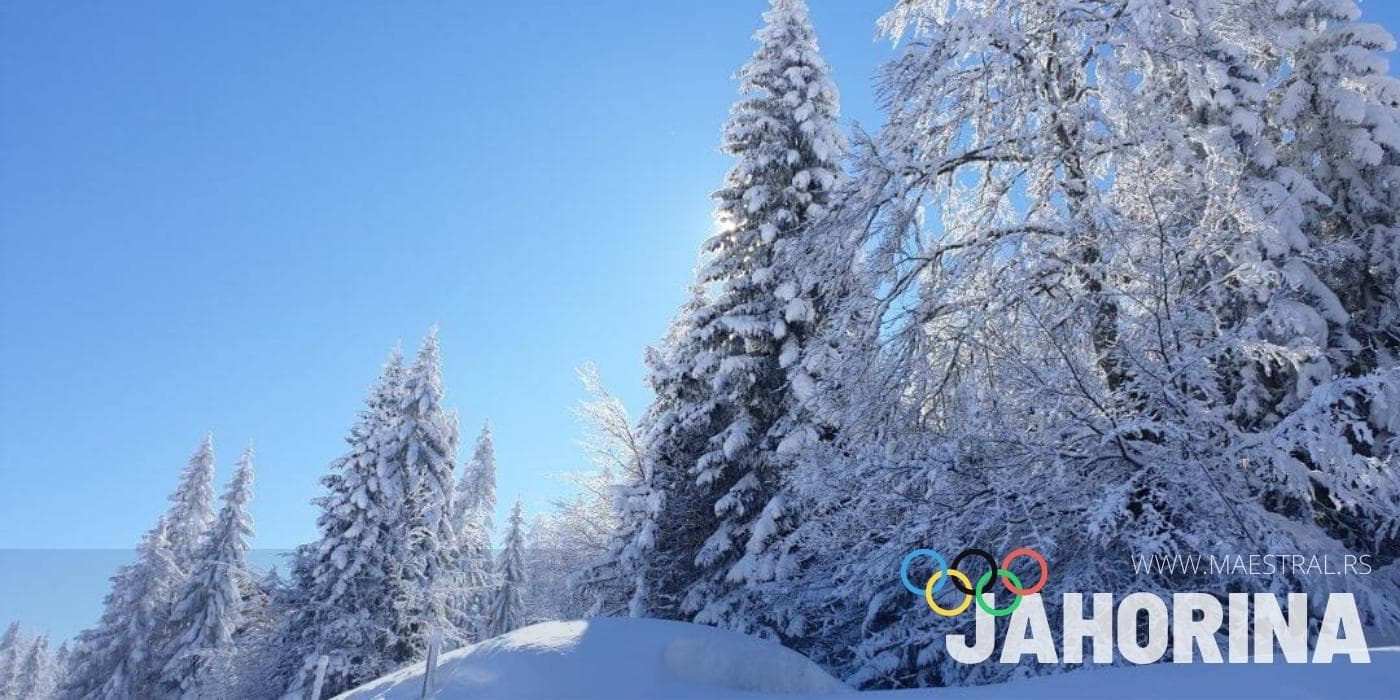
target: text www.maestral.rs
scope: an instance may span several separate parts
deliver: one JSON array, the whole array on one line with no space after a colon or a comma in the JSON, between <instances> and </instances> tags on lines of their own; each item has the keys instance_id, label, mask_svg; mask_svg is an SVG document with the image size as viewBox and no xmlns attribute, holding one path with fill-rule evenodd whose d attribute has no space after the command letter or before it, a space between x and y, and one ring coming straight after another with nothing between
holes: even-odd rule
<instances>
[{"instance_id":1,"label":"text www.maestral.rs","mask_svg":"<svg viewBox=\"0 0 1400 700\"><path fill-rule=\"evenodd\" d=\"M1171 555L1133 555L1131 559L1134 572L1138 574L1177 574L1190 576L1207 575L1229 576L1240 575L1263 576L1286 575L1368 575L1372 572L1371 555L1365 554L1359 555L1347 554L1340 557L1296 554L1242 554L1224 555L1175 554Z\"/></svg>"}]
</instances>

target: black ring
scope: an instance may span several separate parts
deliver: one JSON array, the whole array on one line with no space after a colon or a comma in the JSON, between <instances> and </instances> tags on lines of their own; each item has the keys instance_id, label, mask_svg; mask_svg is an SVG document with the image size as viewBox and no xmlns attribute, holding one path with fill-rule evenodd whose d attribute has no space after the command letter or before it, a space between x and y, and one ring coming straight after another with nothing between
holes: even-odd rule
<instances>
[{"instance_id":1,"label":"black ring","mask_svg":"<svg viewBox=\"0 0 1400 700\"><path fill-rule=\"evenodd\" d=\"M962 550L952 561L949 568L955 570L962 571L958 564L968 555L974 555L983 559L989 564L989 570L993 572L993 582L983 590L984 593L992 591L993 586L1001 584L1001 579L994 574L998 568L998 564L995 558L987 551L975 548ZM950 582L961 592L967 595L975 595L975 591L970 587L966 587L954 577ZM970 581L976 581L977 577L969 575L963 571Z\"/></svg>"}]
</instances>

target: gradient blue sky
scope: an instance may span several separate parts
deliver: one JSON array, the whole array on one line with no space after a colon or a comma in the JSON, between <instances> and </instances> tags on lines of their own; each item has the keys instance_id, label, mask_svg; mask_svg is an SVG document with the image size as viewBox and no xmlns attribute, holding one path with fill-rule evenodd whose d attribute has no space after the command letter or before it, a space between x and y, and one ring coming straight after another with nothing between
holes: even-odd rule
<instances>
[{"instance_id":1,"label":"gradient blue sky","mask_svg":"<svg viewBox=\"0 0 1400 700\"><path fill-rule=\"evenodd\" d=\"M468 445L484 418L495 424L502 501L521 495L534 511L565 488L548 475L583 465L571 407L582 395L572 370L590 359L635 412L645 405L640 350L661 335L688 282L698 244L710 228L709 197L729 163L715 149L735 88L729 75L749 55L764 1L570 2L3 3L0 13L0 548L128 548L153 522L185 461L206 429L214 432L222 482L245 443L256 442L256 546L282 549L315 537L312 499L388 349L401 338L410 354L432 323L441 327L448 403L460 411ZM812 11L853 115L874 122L869 78L889 48L872 40L880 3L818 0Z\"/></svg>"},{"instance_id":2,"label":"gradient blue sky","mask_svg":"<svg viewBox=\"0 0 1400 700\"><path fill-rule=\"evenodd\" d=\"M448 403L460 411L467 445L485 417L495 424L502 509L517 495L536 513L566 488L549 475L583 466L570 406L582 397L572 370L589 360L635 412L645 405L640 349L661 335L690 278L697 245L710 229L710 199L729 162L714 149L736 89L729 75L747 58L765 1L755 0L464 2L0 2L0 548L130 548L164 508L178 472L206 429L215 432L221 484L241 447L255 440L259 459L254 510L259 548L282 549L313 539L317 479L343 448L342 438L390 346L401 339L411 353L432 323L441 327ZM843 95L846 118L877 126L870 79L891 48L875 39L874 20L890 1L811 0L813 18ZM91 600L26 603L11 559L10 572L0 571L0 622L17 612L62 636L99 608L105 575L93 576ZM1372 1L1367 15L1395 28L1400 8ZM52 611L75 604L80 610L59 621Z\"/></svg>"}]
</instances>

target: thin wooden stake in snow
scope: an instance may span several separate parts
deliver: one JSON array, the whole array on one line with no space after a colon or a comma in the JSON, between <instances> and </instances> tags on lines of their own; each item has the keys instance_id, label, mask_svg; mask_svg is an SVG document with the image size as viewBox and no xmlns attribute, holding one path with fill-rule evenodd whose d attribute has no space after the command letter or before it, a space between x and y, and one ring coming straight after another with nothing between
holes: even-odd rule
<instances>
[{"instance_id":1,"label":"thin wooden stake in snow","mask_svg":"<svg viewBox=\"0 0 1400 700\"><path fill-rule=\"evenodd\" d=\"M321 655L318 660L316 668L311 696L312 700L320 700L325 677L327 671L329 659L327 655Z\"/></svg>"},{"instance_id":2,"label":"thin wooden stake in snow","mask_svg":"<svg viewBox=\"0 0 1400 700\"><path fill-rule=\"evenodd\" d=\"M434 676L443 636L441 627L434 627L430 635L428 654L425 667L421 698L428 698L433 692L433 684Z\"/></svg>"}]
</instances>

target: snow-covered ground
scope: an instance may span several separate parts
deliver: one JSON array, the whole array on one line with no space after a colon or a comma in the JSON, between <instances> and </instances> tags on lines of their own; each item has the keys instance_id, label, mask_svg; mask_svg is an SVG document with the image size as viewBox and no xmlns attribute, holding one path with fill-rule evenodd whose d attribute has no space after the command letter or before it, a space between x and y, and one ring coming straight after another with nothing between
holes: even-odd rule
<instances>
[{"instance_id":1,"label":"snow-covered ground","mask_svg":"<svg viewBox=\"0 0 1400 700\"><path fill-rule=\"evenodd\" d=\"M1272 698L1390 698L1400 686L1400 648L1376 649L1371 664L1291 665L1281 663L1241 665L1159 665L1093 669L990 686L855 693L801 655L776 644L713 628L668 621L624 619L540 623L442 656L432 697L441 700L643 700L694 699L737 700L823 698L840 694L872 700L968 700L999 698ZM339 700L412 700L421 697L423 664L417 664L339 696Z\"/></svg>"},{"instance_id":2,"label":"snow-covered ground","mask_svg":"<svg viewBox=\"0 0 1400 700\"><path fill-rule=\"evenodd\" d=\"M852 692L807 658L778 644L708 627L661 620L603 618L581 621L541 623L443 655L435 676L436 698L535 700L638 700L656 698L752 698L770 695L812 697ZM341 700L407 700L421 697L423 664L416 664L342 695Z\"/></svg>"}]
</instances>

